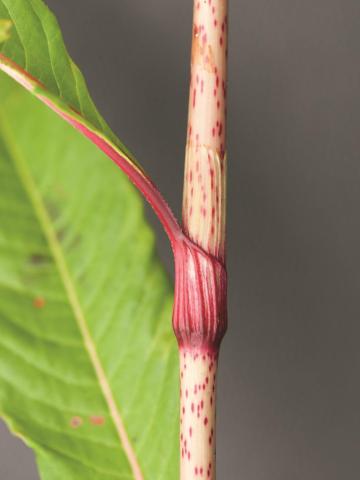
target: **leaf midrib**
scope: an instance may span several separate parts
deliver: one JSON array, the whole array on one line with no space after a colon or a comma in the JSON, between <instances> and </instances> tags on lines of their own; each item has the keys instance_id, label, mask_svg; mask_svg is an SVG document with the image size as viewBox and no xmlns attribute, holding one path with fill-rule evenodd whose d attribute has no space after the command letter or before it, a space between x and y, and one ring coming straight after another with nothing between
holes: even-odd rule
<instances>
[{"instance_id":1,"label":"leaf midrib","mask_svg":"<svg viewBox=\"0 0 360 480\"><path fill-rule=\"evenodd\" d=\"M59 242L44 203L25 160L19 151L12 135L11 129L7 124L4 118L0 114L0 130L10 157L14 164L17 174L34 210L37 219L46 239L71 307L85 347L99 383L101 391L107 405L122 447L126 455L135 480L143 480L143 475L134 450L132 446L106 375L87 324L86 319L79 300L74 282L72 278L69 270Z\"/></svg>"}]
</instances>

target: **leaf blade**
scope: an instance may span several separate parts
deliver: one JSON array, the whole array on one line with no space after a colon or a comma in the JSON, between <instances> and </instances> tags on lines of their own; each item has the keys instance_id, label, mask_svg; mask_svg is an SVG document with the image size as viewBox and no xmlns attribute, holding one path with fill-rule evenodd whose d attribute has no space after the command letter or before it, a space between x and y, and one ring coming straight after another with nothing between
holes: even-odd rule
<instances>
[{"instance_id":1,"label":"leaf blade","mask_svg":"<svg viewBox=\"0 0 360 480\"><path fill-rule=\"evenodd\" d=\"M71 307L86 348L97 376L100 386L121 442L127 456L136 480L144 478L134 451L127 434L119 411L116 405L108 380L98 356L95 345L87 325L83 310L79 301L75 286L68 268L50 219L34 181L21 154L16 147L16 142L15 138L11 138L11 132L7 127L5 119L0 117L0 131L5 142L6 147L14 161L19 177L29 198L47 241L60 277L65 289Z\"/></svg>"},{"instance_id":2,"label":"leaf blade","mask_svg":"<svg viewBox=\"0 0 360 480\"><path fill-rule=\"evenodd\" d=\"M155 413L151 404L153 400L151 385L157 378L164 378L163 382L176 388L176 348L171 334L170 317L172 297L165 281L163 274L154 260L152 248L148 243L150 232L143 222L141 204L133 190L122 180L121 188L127 191L126 195L119 193L118 199L110 192L104 206L98 205L98 213L90 216L89 211L94 210L94 201L91 194L91 188L97 183L93 180L89 179L90 186L84 185L80 196L78 192L77 183L81 184L84 166L91 162L93 173L97 176L106 175L101 183L108 188L109 180L114 189L119 190L118 182L120 177L114 174L108 163L105 169L101 158L98 164L96 158L102 154L94 153L94 148L58 119L54 119L51 112L46 112L43 106L36 106L33 99L17 90L12 100L2 101L2 111L6 113L6 117L12 129L19 129L18 140L21 150L26 151L28 167L32 169L44 202L51 224L56 232L56 241L61 243L62 248L67 257L72 273L76 278L76 283L81 285L79 299L90 318L89 327L100 349L102 363L113 388L117 402L126 397L122 410L127 423L130 427L132 438L140 438L143 428L141 419L137 418L136 410L133 405L141 405L154 417ZM47 329L44 323L39 331L33 321L34 317L38 320L38 313L40 317L47 307L35 309L34 315L34 305L29 301L27 287L28 276L24 279L19 272L28 274L28 263L32 261L31 268L35 268L39 279L35 290L32 294L36 300L39 295L49 303L54 301L56 306L56 317L58 309L60 315L69 316L69 312L65 313L63 311L66 307L62 295L58 293L58 284L46 270L50 268L49 263L50 252L36 228L34 220L29 221L27 212L26 218L20 221L20 213L25 209L24 205L26 202L23 197L15 192L14 196L18 201L11 204L16 206L15 210L18 215L17 222L13 225L14 235L10 235L8 231L1 228L0 239L0 262L2 266L16 238L20 249L25 248L21 243L21 237L25 236L23 228L30 229L31 235L27 234L31 239L29 249L32 253L29 258L18 260L18 252L12 252L11 261L3 270L3 280L0 272L0 289L2 288L0 307L0 322L2 331L5 331L6 317L10 315L12 327L11 342L16 344L21 343L21 350L25 350L27 355L31 355L33 351L22 338L19 331L13 326L16 322L21 331L24 326L19 319L26 312L28 320L25 330L30 326L32 341L36 340L37 344L49 354L46 345L50 342L54 355L51 355L51 361L57 367L57 377L51 378L51 382L56 388L61 390L62 377L69 374L69 366L63 365L57 359L61 354L61 348L65 348L67 352L77 353L82 343L76 335L76 329L66 320L65 333L63 337L61 329L62 346L54 347L54 341L59 334L58 330ZM91 244L91 236L95 230L102 231L107 224L104 213L109 207L120 203L119 198L133 204L134 208L130 215L127 211L126 205L118 206L115 210L124 221L126 228L122 229L119 241L121 245L127 244L130 235L126 233L129 228L134 247L130 250L138 255L140 260L139 265L135 265L120 252L112 246L113 240L112 236L101 241L101 262L98 256L96 263L96 280L89 267L97 253L87 247L83 247L87 253L83 258L79 257L79 246L76 242ZM38 452L39 462L45 478L57 478L54 473L48 473L52 468L49 464L49 458L54 455L51 445L42 445L44 432L40 434L40 428L33 419L21 418L19 429L17 414L9 404L9 398L0 399L0 408L7 418L16 419L14 427L29 439L33 428L35 435L31 441ZM91 423L89 418L96 415L97 410L105 410L96 405L101 404L96 383L92 377L83 351L80 355L79 366L80 372L83 367L87 373L85 384L79 381L79 388L83 395L87 390L99 400L90 402L91 408L76 414L79 409L78 402L69 405L66 411L67 418L67 428L77 433L85 427L85 417L87 423ZM154 459L154 449L151 444L158 445L164 443L160 439L163 434L155 434L159 439L159 442L154 442L154 437L146 439L135 448L144 468L145 478L160 478L157 473L159 460ZM78 466L72 470L78 473L70 475L66 470L66 475L58 478L81 478L79 471L90 468L87 475L83 474L85 478L111 478L119 468L121 474L120 478L127 478L123 475L130 475L126 460L114 460L111 453L106 453L106 457L111 457L114 470L109 471L102 466L101 473L91 470L91 461L90 467ZM146 353L146 358L150 358L150 366L145 378L140 378L139 382L141 386L140 393L130 386L128 390L121 395L129 380L129 374L120 367L128 364L130 357L138 370L142 369L143 361L136 356L141 349ZM30 145L29 139L34 137L36 131L35 124L42 124L47 138L55 138L51 133L56 130L60 144L55 148L52 140L49 145L42 144L39 153L39 146ZM166 400L164 394L160 394L161 399L159 403L166 406L166 414L160 413L160 418L166 418L167 424L177 410L176 399ZM113 361L113 354L118 350L114 339L119 337L123 339L124 356L125 360L114 368ZM109 285L113 287L121 283L125 292L119 296L120 301L103 292L104 285ZM76 138L81 139L81 147L75 147L75 153L80 163L74 170L71 152L77 142ZM11 97L13 86L9 87L9 80L1 79L1 91L3 96L8 91ZM129 285L123 286L127 282L119 281L126 270L134 272L134 278L129 280ZM126 302L126 297L134 286L139 285L139 279L146 279L145 285L130 295L130 302ZM22 303L26 302L25 309L15 315L11 308L21 299ZM91 445L86 447L91 453L85 454L86 460L94 461L96 455ZM71 428L70 422L79 415L82 419L82 424L77 428ZM4 226L7 215L6 204L2 212L0 203L0 224ZM9 297L5 305L3 300L6 288L10 289L15 288L15 297L7 293ZM61 189L57 183L60 179L65 184L61 187L66 190L68 197L63 198L64 193L54 192L56 186L57 190ZM0 345L0 355L3 360L10 354L5 345ZM65 449L57 452L59 458L66 458L73 452ZM5 153L0 151L0 172L5 171L4 163ZM6 175L1 174L0 179L1 187L14 175ZM134 328L126 324L129 315L136 319ZM142 319L145 326L145 334L137 337ZM55 435L56 445L62 433L49 432L45 429L46 435ZM138 230L145 238L135 242L133 237ZM18 398L17 403L21 403L21 393L16 394L11 390L11 398ZM44 359L38 351L35 355L38 363L44 364ZM116 264L119 268L120 275L108 268L112 264ZM169 465L163 478L175 478L172 476L168 477L169 468L174 474L173 465ZM24 381L21 374L17 372L17 386ZM26 374L30 374L35 365L26 365ZM58 407L63 408L66 403L60 395ZM105 329L97 319L101 317L106 318ZM102 413L107 425L111 423L110 416ZM1 381L4 385L10 378L2 378L2 368L0 374ZM168 444L175 442L169 436L165 435ZM54 161L55 153L61 158L61 162ZM157 321L159 312L163 312L161 322ZM167 376L160 377L160 372L168 371ZM114 431L110 436L112 446L114 443ZM176 457L167 462L176 465ZM73 232L81 232L82 240L76 239L78 233ZM56 418L62 415L57 411L52 415ZM172 421L173 431L176 432L176 422ZM80 201L75 209L75 197ZM27 390L31 389L31 385L25 382ZM111 255L106 251L111 244ZM70 170L73 178L68 179ZM28 338L26 331L22 337ZM53 419L52 430L56 423ZM41 389L46 388L40 382ZM42 405L42 409L46 410L46 405ZM105 296L107 300L101 299L101 296ZM103 195L102 189L97 191ZM133 375L135 369L130 369ZM41 374L46 376L46 371ZM164 457L169 459L169 454ZM150 346L147 344L150 338ZM86 198L81 200L82 195ZM112 311L108 314L107 309ZM60 212L55 210L60 208ZM50 236L54 237L54 232ZM99 300L99 290L101 295ZM144 396L144 400L139 399ZM149 429L154 432L154 428ZM109 442L108 438L105 443Z\"/></svg>"}]
</instances>

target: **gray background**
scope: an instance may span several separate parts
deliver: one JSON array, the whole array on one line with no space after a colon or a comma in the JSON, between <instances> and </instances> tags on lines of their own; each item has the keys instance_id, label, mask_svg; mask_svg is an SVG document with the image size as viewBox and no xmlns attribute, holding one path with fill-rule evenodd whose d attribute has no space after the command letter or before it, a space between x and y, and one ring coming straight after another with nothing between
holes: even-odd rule
<instances>
[{"instance_id":1,"label":"gray background","mask_svg":"<svg viewBox=\"0 0 360 480\"><path fill-rule=\"evenodd\" d=\"M360 199L360 0L232 0L231 5L230 95L229 120L229 218L228 231L230 294L230 327L223 345L219 391L218 430L218 477L223 480L355 480L360 478L360 356L359 341L360 229L358 207ZM179 214L186 124L188 70L192 11L191 0L47 0L60 20L71 53L86 75L95 100L105 117L158 183L174 210ZM0 480L31 480L37 477L31 453L7 433L5 426L0 425ZM159 249L169 268L172 264L167 239L160 233ZM159 228L155 218L149 213L152 222Z\"/></svg>"}]
</instances>

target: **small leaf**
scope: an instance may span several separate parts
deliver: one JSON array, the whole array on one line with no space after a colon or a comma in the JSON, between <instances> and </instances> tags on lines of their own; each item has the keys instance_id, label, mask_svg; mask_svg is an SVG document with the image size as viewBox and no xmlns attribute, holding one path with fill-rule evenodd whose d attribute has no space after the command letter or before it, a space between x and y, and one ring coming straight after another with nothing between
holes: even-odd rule
<instances>
[{"instance_id":1,"label":"small leaf","mask_svg":"<svg viewBox=\"0 0 360 480\"><path fill-rule=\"evenodd\" d=\"M167 480L177 478L178 452L177 350L171 327L172 289L154 253L154 237L145 221L141 198L124 175L110 162L105 161L103 153L5 75L0 72L0 333L0 412L14 432L35 450L42 480L101 480L146 479Z\"/></svg>"}]
</instances>

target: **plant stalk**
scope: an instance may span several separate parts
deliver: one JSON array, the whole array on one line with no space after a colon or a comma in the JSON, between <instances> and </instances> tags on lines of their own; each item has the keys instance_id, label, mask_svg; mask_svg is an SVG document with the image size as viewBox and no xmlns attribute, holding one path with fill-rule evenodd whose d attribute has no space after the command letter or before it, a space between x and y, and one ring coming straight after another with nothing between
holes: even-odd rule
<instances>
[{"instance_id":1,"label":"plant stalk","mask_svg":"<svg viewBox=\"0 0 360 480\"><path fill-rule=\"evenodd\" d=\"M175 300L173 323L180 351L180 480L205 479L215 480L216 476L216 375L219 349L227 324L226 297L227 292L225 260L226 144L227 50L228 19L227 14L227 0L194 0L194 5L189 106L185 166L183 206L183 226L185 238L177 242L175 250L175 267L176 271Z\"/></svg>"},{"instance_id":2,"label":"plant stalk","mask_svg":"<svg viewBox=\"0 0 360 480\"><path fill-rule=\"evenodd\" d=\"M217 353L191 349L183 349L180 353L180 372L181 381L180 404L181 411L180 415L181 480L186 480L196 478L214 479L216 474L215 469L215 423L216 385Z\"/></svg>"},{"instance_id":3,"label":"plant stalk","mask_svg":"<svg viewBox=\"0 0 360 480\"><path fill-rule=\"evenodd\" d=\"M225 229L226 213L225 209L226 193L226 108L227 86L227 0L194 0L194 9L189 106L183 203L183 223L186 234L207 252L224 262L225 256Z\"/></svg>"}]
</instances>

